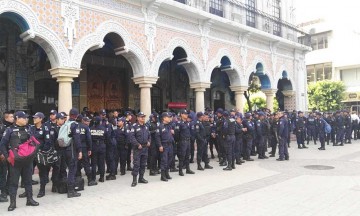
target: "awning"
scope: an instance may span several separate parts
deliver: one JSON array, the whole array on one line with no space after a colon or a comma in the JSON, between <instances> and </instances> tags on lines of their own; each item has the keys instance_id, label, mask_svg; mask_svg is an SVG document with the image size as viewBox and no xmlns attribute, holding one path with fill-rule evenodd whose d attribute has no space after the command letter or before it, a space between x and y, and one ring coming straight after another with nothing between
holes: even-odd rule
<instances>
[{"instance_id":1,"label":"awning","mask_svg":"<svg viewBox=\"0 0 360 216\"><path fill-rule=\"evenodd\" d=\"M344 99L342 102L356 102L360 101L360 91L356 92L346 92L345 91L344 96L345 94Z\"/></svg>"},{"instance_id":2,"label":"awning","mask_svg":"<svg viewBox=\"0 0 360 216\"><path fill-rule=\"evenodd\" d=\"M168 104L168 108L177 109L182 109L187 108L187 103L181 102L169 102Z\"/></svg>"}]
</instances>

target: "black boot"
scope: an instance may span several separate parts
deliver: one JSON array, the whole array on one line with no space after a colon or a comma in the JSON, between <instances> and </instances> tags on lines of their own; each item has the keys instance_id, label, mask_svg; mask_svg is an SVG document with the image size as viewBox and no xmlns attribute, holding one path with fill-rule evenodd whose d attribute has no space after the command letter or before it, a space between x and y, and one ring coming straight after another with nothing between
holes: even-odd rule
<instances>
[{"instance_id":1,"label":"black boot","mask_svg":"<svg viewBox=\"0 0 360 216\"><path fill-rule=\"evenodd\" d=\"M157 172L155 170L151 169L149 175L152 176L156 176L157 174Z\"/></svg>"},{"instance_id":2,"label":"black boot","mask_svg":"<svg viewBox=\"0 0 360 216\"><path fill-rule=\"evenodd\" d=\"M127 163L127 171L133 171L133 168L132 168L130 163Z\"/></svg>"},{"instance_id":3,"label":"black boot","mask_svg":"<svg viewBox=\"0 0 360 216\"><path fill-rule=\"evenodd\" d=\"M10 195L10 204L8 208L8 211L13 211L16 207L16 195Z\"/></svg>"},{"instance_id":4,"label":"black boot","mask_svg":"<svg viewBox=\"0 0 360 216\"><path fill-rule=\"evenodd\" d=\"M142 183L147 184L148 182L149 181L145 180L143 175L140 175L139 178L138 183Z\"/></svg>"},{"instance_id":5,"label":"black boot","mask_svg":"<svg viewBox=\"0 0 360 216\"><path fill-rule=\"evenodd\" d=\"M210 163L205 163L204 169L213 169L213 167L208 164Z\"/></svg>"},{"instance_id":6,"label":"black boot","mask_svg":"<svg viewBox=\"0 0 360 216\"><path fill-rule=\"evenodd\" d=\"M304 149L309 148L305 146L305 144L302 144L302 148Z\"/></svg>"},{"instance_id":7,"label":"black boot","mask_svg":"<svg viewBox=\"0 0 360 216\"><path fill-rule=\"evenodd\" d=\"M106 176L106 180L116 180L116 176L113 174L108 174L110 175Z\"/></svg>"},{"instance_id":8,"label":"black boot","mask_svg":"<svg viewBox=\"0 0 360 216\"><path fill-rule=\"evenodd\" d=\"M46 185L42 184L40 186L39 194L38 192L37 198L41 198L41 197L45 196L45 186Z\"/></svg>"},{"instance_id":9,"label":"black boot","mask_svg":"<svg viewBox=\"0 0 360 216\"><path fill-rule=\"evenodd\" d=\"M172 179L169 174L169 170L167 170L166 169L165 174L166 179L169 179L167 180Z\"/></svg>"},{"instance_id":10,"label":"black boot","mask_svg":"<svg viewBox=\"0 0 360 216\"><path fill-rule=\"evenodd\" d=\"M8 202L7 194L5 193L1 193L0 198L0 202Z\"/></svg>"},{"instance_id":11,"label":"black boot","mask_svg":"<svg viewBox=\"0 0 360 216\"><path fill-rule=\"evenodd\" d=\"M137 176L134 175L133 177L133 181L132 182L131 187L135 187L137 184Z\"/></svg>"},{"instance_id":12,"label":"black boot","mask_svg":"<svg viewBox=\"0 0 360 216\"><path fill-rule=\"evenodd\" d=\"M21 195L20 193L18 197L21 198L25 198L27 196L26 192L23 192Z\"/></svg>"},{"instance_id":13,"label":"black boot","mask_svg":"<svg viewBox=\"0 0 360 216\"><path fill-rule=\"evenodd\" d=\"M200 162L196 163L198 164L197 170L199 170L203 171L204 169L201 165L201 163Z\"/></svg>"},{"instance_id":14,"label":"black boot","mask_svg":"<svg viewBox=\"0 0 360 216\"><path fill-rule=\"evenodd\" d=\"M102 183L106 180L104 180L104 176L100 176L99 181L99 182L103 182Z\"/></svg>"},{"instance_id":15,"label":"black boot","mask_svg":"<svg viewBox=\"0 0 360 216\"><path fill-rule=\"evenodd\" d=\"M298 145L298 149L302 149L303 148L299 143Z\"/></svg>"},{"instance_id":16,"label":"black boot","mask_svg":"<svg viewBox=\"0 0 360 216\"><path fill-rule=\"evenodd\" d=\"M58 184L54 182L53 181L51 192L56 193L58 192L58 187L57 186Z\"/></svg>"},{"instance_id":17,"label":"black boot","mask_svg":"<svg viewBox=\"0 0 360 216\"><path fill-rule=\"evenodd\" d=\"M91 175L89 175L87 176L88 182L88 186L93 186L97 185L97 182L96 181L92 179Z\"/></svg>"},{"instance_id":18,"label":"black boot","mask_svg":"<svg viewBox=\"0 0 360 216\"><path fill-rule=\"evenodd\" d=\"M74 185L68 185L68 191L67 196L68 198L79 197L81 196L81 194L75 191Z\"/></svg>"},{"instance_id":19,"label":"black boot","mask_svg":"<svg viewBox=\"0 0 360 216\"><path fill-rule=\"evenodd\" d=\"M225 171L231 171L232 170L231 165L232 164L228 163L228 166L222 169Z\"/></svg>"},{"instance_id":20,"label":"black boot","mask_svg":"<svg viewBox=\"0 0 360 216\"><path fill-rule=\"evenodd\" d=\"M236 169L235 164L235 160L233 160L231 166L232 169Z\"/></svg>"},{"instance_id":21,"label":"black boot","mask_svg":"<svg viewBox=\"0 0 360 216\"><path fill-rule=\"evenodd\" d=\"M33 199L32 195L30 194L27 198L26 206L39 206L39 203L34 200Z\"/></svg>"},{"instance_id":22,"label":"black boot","mask_svg":"<svg viewBox=\"0 0 360 216\"><path fill-rule=\"evenodd\" d=\"M194 174L196 173L191 170L189 165L187 165L186 170L186 174Z\"/></svg>"},{"instance_id":23,"label":"black boot","mask_svg":"<svg viewBox=\"0 0 360 216\"><path fill-rule=\"evenodd\" d=\"M126 166L121 166L120 169L120 175L125 175L126 173L126 171L124 170L126 170L125 167Z\"/></svg>"},{"instance_id":24,"label":"black boot","mask_svg":"<svg viewBox=\"0 0 360 216\"><path fill-rule=\"evenodd\" d=\"M168 180L165 175L165 171L161 171L161 181L163 181L167 182Z\"/></svg>"},{"instance_id":25,"label":"black boot","mask_svg":"<svg viewBox=\"0 0 360 216\"><path fill-rule=\"evenodd\" d=\"M222 160L220 164L220 166L227 166L227 164L226 160Z\"/></svg>"},{"instance_id":26,"label":"black boot","mask_svg":"<svg viewBox=\"0 0 360 216\"><path fill-rule=\"evenodd\" d=\"M179 174L180 176L184 176L183 169L179 167Z\"/></svg>"}]
</instances>

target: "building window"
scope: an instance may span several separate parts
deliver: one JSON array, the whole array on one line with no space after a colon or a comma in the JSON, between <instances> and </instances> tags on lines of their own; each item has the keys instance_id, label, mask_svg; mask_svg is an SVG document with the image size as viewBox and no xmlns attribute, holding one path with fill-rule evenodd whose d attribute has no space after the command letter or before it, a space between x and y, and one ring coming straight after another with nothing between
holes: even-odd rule
<instances>
[{"instance_id":1,"label":"building window","mask_svg":"<svg viewBox=\"0 0 360 216\"><path fill-rule=\"evenodd\" d=\"M181 3L186 4L186 0L174 0Z\"/></svg>"},{"instance_id":2,"label":"building window","mask_svg":"<svg viewBox=\"0 0 360 216\"><path fill-rule=\"evenodd\" d=\"M26 93L27 91L27 86L28 82L27 73L24 71L18 70L16 73L15 79L16 85L16 92L19 93Z\"/></svg>"},{"instance_id":3,"label":"building window","mask_svg":"<svg viewBox=\"0 0 360 216\"><path fill-rule=\"evenodd\" d=\"M312 35L311 38L311 46L313 50L324 49L328 48L328 39L329 33L323 33L316 35Z\"/></svg>"},{"instance_id":4,"label":"building window","mask_svg":"<svg viewBox=\"0 0 360 216\"><path fill-rule=\"evenodd\" d=\"M255 8L256 10L255 4L255 0L247 0L246 8L247 6L246 15L246 25L249 26L256 28L254 27L256 27L255 22Z\"/></svg>"},{"instance_id":5,"label":"building window","mask_svg":"<svg viewBox=\"0 0 360 216\"><path fill-rule=\"evenodd\" d=\"M322 63L324 64L308 65L307 68L307 83L314 82L325 80L331 80L332 78L332 64L330 63Z\"/></svg>"},{"instance_id":6,"label":"building window","mask_svg":"<svg viewBox=\"0 0 360 216\"><path fill-rule=\"evenodd\" d=\"M281 36L281 22L280 24L281 17L281 13L280 0L273 0L272 3L273 15L276 21L273 24L273 34L279 36Z\"/></svg>"},{"instance_id":7,"label":"building window","mask_svg":"<svg viewBox=\"0 0 360 216\"><path fill-rule=\"evenodd\" d=\"M210 0L210 10L209 12L218 16L223 17L223 0Z\"/></svg>"}]
</instances>

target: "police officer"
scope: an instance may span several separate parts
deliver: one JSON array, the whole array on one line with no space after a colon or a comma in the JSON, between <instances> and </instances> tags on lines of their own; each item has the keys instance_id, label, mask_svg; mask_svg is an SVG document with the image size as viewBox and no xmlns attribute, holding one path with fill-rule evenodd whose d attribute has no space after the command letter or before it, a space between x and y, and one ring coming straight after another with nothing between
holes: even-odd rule
<instances>
[{"instance_id":1,"label":"police officer","mask_svg":"<svg viewBox=\"0 0 360 216\"><path fill-rule=\"evenodd\" d=\"M273 118L271 124L271 149L272 147L271 152L269 157L275 157L277 146L277 145L279 142L278 134L279 128L279 115L276 111L274 114L273 112Z\"/></svg>"},{"instance_id":2,"label":"police officer","mask_svg":"<svg viewBox=\"0 0 360 216\"><path fill-rule=\"evenodd\" d=\"M336 120L336 127L337 131L336 136L336 142L335 146L339 145L342 146L343 146L345 130L345 120L343 116L343 112L342 111L338 111L340 112L337 112L335 122Z\"/></svg>"},{"instance_id":3,"label":"police officer","mask_svg":"<svg viewBox=\"0 0 360 216\"><path fill-rule=\"evenodd\" d=\"M28 116L22 111L15 112L15 124L11 126L6 129L0 142L0 161L6 160L4 159L8 157L9 145L12 149L17 147L19 144L23 143L29 139L31 135L31 133L27 124L28 120L27 121ZM10 175L9 184L10 206L8 207L8 211L13 211L16 207L16 195L18 187L20 174L24 182L25 190L27 195L27 199L26 206L37 206L40 204L33 200L32 187L32 179L33 163L26 163L24 164L19 164L15 166L9 166Z\"/></svg>"},{"instance_id":4,"label":"police officer","mask_svg":"<svg viewBox=\"0 0 360 216\"><path fill-rule=\"evenodd\" d=\"M50 136L50 131L48 127L42 123L42 122L45 117L43 113L39 112L37 112L33 117L33 119L34 125L30 127L31 131L31 133L40 143L39 151L43 151L46 152L50 150L52 146ZM39 168L40 188L39 192L37 196L39 198L45 196L45 187L49 180L48 177L48 171L49 167L42 164L37 164L38 168Z\"/></svg>"},{"instance_id":5,"label":"police officer","mask_svg":"<svg viewBox=\"0 0 360 216\"><path fill-rule=\"evenodd\" d=\"M257 121L256 122L256 133L258 144L258 159L265 159L269 158L265 155L266 151L266 145L265 141L266 135L267 126L265 120L264 121L265 115L265 113L261 112L259 112L258 115L259 116Z\"/></svg>"},{"instance_id":6,"label":"police officer","mask_svg":"<svg viewBox=\"0 0 360 216\"><path fill-rule=\"evenodd\" d=\"M241 159L243 155L243 145L244 133L246 130L247 129L243 127L242 122L242 116L239 114L238 113L235 117L236 122L235 125L235 143L234 152L235 156L236 164L240 165L243 163L245 163L245 161L241 160Z\"/></svg>"},{"instance_id":7,"label":"police officer","mask_svg":"<svg viewBox=\"0 0 360 216\"><path fill-rule=\"evenodd\" d=\"M107 159L107 167L109 175L106 176L106 180L116 180L116 173L115 158L116 138L115 131L117 126L116 123L117 119L112 118L112 119L109 120L109 122L106 127L108 132L110 136L110 138L107 142L106 144L106 148L107 154L106 153Z\"/></svg>"},{"instance_id":8,"label":"police officer","mask_svg":"<svg viewBox=\"0 0 360 216\"><path fill-rule=\"evenodd\" d=\"M179 174L180 176L184 176L183 169L184 165L186 168L186 173L189 174L195 174L190 168L189 162L190 150L191 129L190 123L191 121L191 116L189 119L189 112L185 109L184 109L180 111L180 115L181 119L180 120L177 124L175 130L175 137L178 137L179 152L178 157L179 155Z\"/></svg>"},{"instance_id":9,"label":"police officer","mask_svg":"<svg viewBox=\"0 0 360 216\"><path fill-rule=\"evenodd\" d=\"M79 112L76 108L72 108L69 113L69 121L71 121L69 138L70 137L72 137L72 144L66 148L65 157L66 155L66 163L68 168L67 185L67 191L68 189L67 197L70 198L77 197L81 196L81 194L75 191L75 179L77 168L77 162L82 159L82 152L81 148L80 131L79 125L76 121L77 118L79 114Z\"/></svg>"},{"instance_id":10,"label":"police officer","mask_svg":"<svg viewBox=\"0 0 360 216\"><path fill-rule=\"evenodd\" d=\"M127 151L127 171L131 171L134 169L131 166L131 142L129 138L127 141L127 145L125 146ZM125 111L126 124L126 128L127 132L131 131L132 123L132 113L131 111L127 111L126 113Z\"/></svg>"},{"instance_id":11,"label":"police officer","mask_svg":"<svg viewBox=\"0 0 360 216\"><path fill-rule=\"evenodd\" d=\"M146 167L147 160L148 154L148 149L150 146L151 140L151 136L149 130L149 129L145 124L145 119L146 115L142 112L137 113L137 123L133 124L130 137L131 142L133 151L133 172L132 170L133 180L131 186L134 187L137 185L137 176L139 173L139 178L138 182L141 183L148 183L148 181L144 179L144 175Z\"/></svg>"},{"instance_id":12,"label":"police officer","mask_svg":"<svg viewBox=\"0 0 360 216\"><path fill-rule=\"evenodd\" d=\"M197 116L197 120L195 124L194 124L191 129L196 132L195 133L197 148L197 169L203 171L204 169L201 165L201 161L203 161L206 163L204 164L208 166L208 169L211 169L208 163L209 163L208 158L205 158L205 151L207 151L207 149L205 149L206 145L206 132L202 122L203 120L204 114L201 112L199 112L195 115Z\"/></svg>"},{"instance_id":13,"label":"police officer","mask_svg":"<svg viewBox=\"0 0 360 216\"><path fill-rule=\"evenodd\" d=\"M81 123L79 123L80 133L81 146L82 156L83 156L81 160L79 160L78 164L77 173L76 177L81 177L81 169L84 168L86 176L87 176L88 180L88 186L92 186L97 185L97 182L96 182L92 180L90 164L90 159L92 151L92 143L91 134L89 126L91 119L87 117L83 117L79 119L81 119Z\"/></svg>"},{"instance_id":14,"label":"police officer","mask_svg":"<svg viewBox=\"0 0 360 216\"><path fill-rule=\"evenodd\" d=\"M211 114L209 115L209 119L211 130L211 135L209 139L209 147L211 155L211 158L214 159L215 157L213 150L214 146L217 153L218 154L219 154L218 145L216 135L216 121L215 123L213 114Z\"/></svg>"},{"instance_id":15,"label":"police officer","mask_svg":"<svg viewBox=\"0 0 360 216\"><path fill-rule=\"evenodd\" d=\"M171 127L170 123L172 119L172 114L168 112L163 112L161 116L162 118L162 122L159 126L158 131L157 129L158 142L159 150L161 154L161 181L167 181L171 178L169 174L170 165L173 158L173 144L174 140L173 136L174 132Z\"/></svg>"},{"instance_id":16,"label":"police officer","mask_svg":"<svg viewBox=\"0 0 360 216\"><path fill-rule=\"evenodd\" d=\"M8 193L8 187L7 183L9 182L7 180L8 168L9 170L7 160L0 160L0 193L1 191L0 198L0 202L6 202L8 201L7 197ZM14 122L14 117L13 113L9 112L5 112L3 116L3 117L2 123L0 123L0 142L6 129L11 126ZM0 154L1 156L1 151Z\"/></svg>"},{"instance_id":17,"label":"police officer","mask_svg":"<svg viewBox=\"0 0 360 216\"><path fill-rule=\"evenodd\" d=\"M278 132L279 146L279 158L275 160L280 161L289 160L289 155L288 150L287 139L289 135L288 131L290 126L289 125L287 117L287 115L285 114L283 115L280 111L279 115L280 119L279 120L279 128Z\"/></svg>"},{"instance_id":18,"label":"police officer","mask_svg":"<svg viewBox=\"0 0 360 216\"><path fill-rule=\"evenodd\" d=\"M125 175L125 171L127 154L127 149L125 148L127 141L127 132L125 127L126 119L124 118L118 118L117 125L117 127L115 131L115 135L117 144L117 149L119 157L120 163L120 175Z\"/></svg>"},{"instance_id":19,"label":"police officer","mask_svg":"<svg viewBox=\"0 0 360 216\"><path fill-rule=\"evenodd\" d=\"M223 168L223 170L228 171L232 171L230 170L235 169L234 147L235 143L235 119L231 116L230 115L228 111L224 111L223 114L224 118L223 127L223 136L225 147L227 160L228 162L227 167Z\"/></svg>"},{"instance_id":20,"label":"police officer","mask_svg":"<svg viewBox=\"0 0 360 216\"><path fill-rule=\"evenodd\" d=\"M99 115L95 119L94 124L90 129L92 141L92 151L91 162L92 180L96 182L96 169L98 165L100 175L99 182L104 182L105 168L105 162L106 146L106 142L110 140L110 134L108 133L108 129L103 125L101 123L102 119Z\"/></svg>"},{"instance_id":21,"label":"police officer","mask_svg":"<svg viewBox=\"0 0 360 216\"><path fill-rule=\"evenodd\" d=\"M316 131L318 135L321 145L320 149L319 147L318 149L321 150L325 150L325 121L322 117L321 113L319 112L317 112L316 115Z\"/></svg>"},{"instance_id":22,"label":"police officer","mask_svg":"<svg viewBox=\"0 0 360 216\"><path fill-rule=\"evenodd\" d=\"M314 141L315 146L316 145L317 135L316 137L315 122L315 117L313 113L310 113L307 119L306 125L307 135L307 143L308 145L311 139L315 140Z\"/></svg>"},{"instance_id":23,"label":"police officer","mask_svg":"<svg viewBox=\"0 0 360 216\"><path fill-rule=\"evenodd\" d=\"M158 161L158 156L160 155L159 150L157 144L158 141L155 139L157 139L156 132L160 124L159 121L159 117L158 113L154 112L150 115L149 121L147 123L151 136L151 141L149 154L150 156L149 167L150 165L150 176L154 176L158 174L159 174L157 163Z\"/></svg>"},{"instance_id":24,"label":"police officer","mask_svg":"<svg viewBox=\"0 0 360 216\"><path fill-rule=\"evenodd\" d=\"M352 128L352 123L351 116L350 116L348 111L346 110L344 110L345 126L345 143L347 144L351 144Z\"/></svg>"},{"instance_id":25,"label":"police officer","mask_svg":"<svg viewBox=\"0 0 360 216\"><path fill-rule=\"evenodd\" d=\"M253 141L255 133L255 128L254 124L252 120L252 116L250 113L246 113L245 116L245 120L243 121L243 125L246 130L244 133L246 150L245 154L246 156L245 160L248 161L253 161L255 160L250 157L251 155Z\"/></svg>"},{"instance_id":26,"label":"police officer","mask_svg":"<svg viewBox=\"0 0 360 216\"><path fill-rule=\"evenodd\" d=\"M298 111L298 115L294 120L295 132L297 140L298 147L299 149L306 148L307 148L304 143L305 141L305 129L306 119L302 111Z\"/></svg>"},{"instance_id":27,"label":"police officer","mask_svg":"<svg viewBox=\"0 0 360 216\"><path fill-rule=\"evenodd\" d=\"M325 136L325 140L328 146L331 139L332 142L334 142L332 138L332 134L334 134L333 131L335 127L334 126L333 118L332 117L331 113L326 113L326 115L324 119L332 128L331 133L326 133Z\"/></svg>"}]
</instances>

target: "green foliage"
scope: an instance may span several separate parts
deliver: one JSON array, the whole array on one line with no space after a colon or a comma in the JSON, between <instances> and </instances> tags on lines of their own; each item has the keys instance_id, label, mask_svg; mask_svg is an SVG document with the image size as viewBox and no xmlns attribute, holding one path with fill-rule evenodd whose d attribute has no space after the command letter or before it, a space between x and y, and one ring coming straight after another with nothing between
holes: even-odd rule
<instances>
[{"instance_id":1,"label":"green foliage","mask_svg":"<svg viewBox=\"0 0 360 216\"><path fill-rule=\"evenodd\" d=\"M247 91L244 92L245 99L246 97L247 104L246 104L249 110L252 110L252 105L250 98L251 95L256 93L261 90L261 85L259 77L253 75L250 82L249 81L249 86L247 90Z\"/></svg>"},{"instance_id":2,"label":"green foliage","mask_svg":"<svg viewBox=\"0 0 360 216\"><path fill-rule=\"evenodd\" d=\"M317 109L323 111L332 111L337 110L342 108L342 104L341 102L344 98L345 84L341 81L335 81L325 80L323 81L319 81L315 83L312 83L308 85L308 90L309 108L312 109Z\"/></svg>"},{"instance_id":3,"label":"green foliage","mask_svg":"<svg viewBox=\"0 0 360 216\"><path fill-rule=\"evenodd\" d=\"M274 101L273 108L274 109L270 111L272 112L277 111L279 108L279 104L276 97L275 96L273 101Z\"/></svg>"},{"instance_id":4,"label":"green foliage","mask_svg":"<svg viewBox=\"0 0 360 216\"><path fill-rule=\"evenodd\" d=\"M257 96L250 99L253 109L254 108L258 109L265 108L266 108L266 101L263 97ZM246 103L244 108L246 112L250 111L248 103Z\"/></svg>"}]
</instances>

